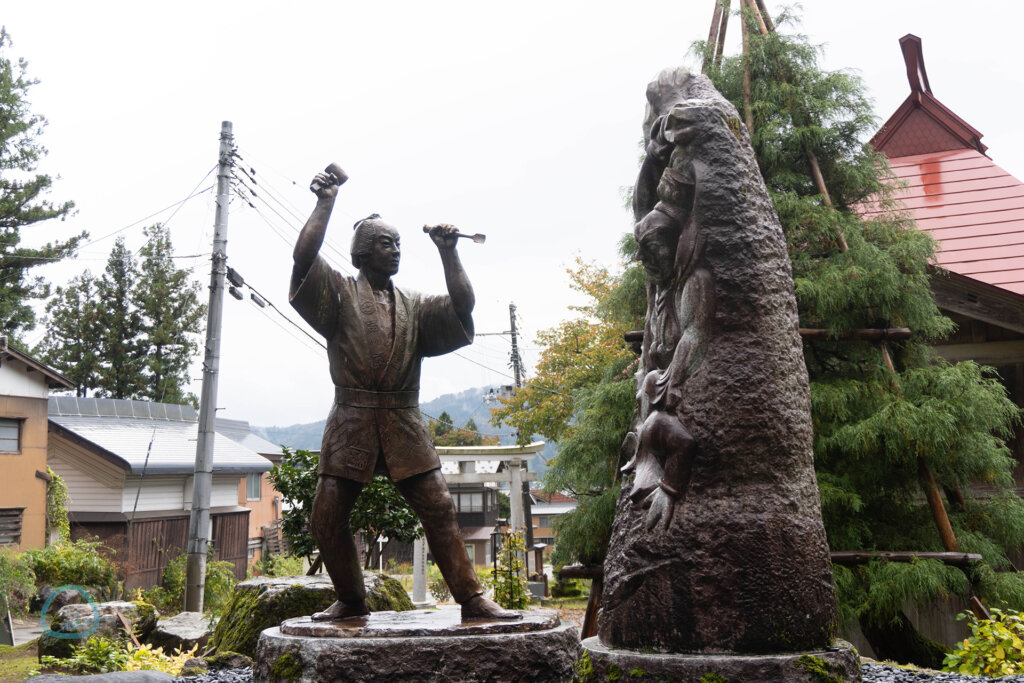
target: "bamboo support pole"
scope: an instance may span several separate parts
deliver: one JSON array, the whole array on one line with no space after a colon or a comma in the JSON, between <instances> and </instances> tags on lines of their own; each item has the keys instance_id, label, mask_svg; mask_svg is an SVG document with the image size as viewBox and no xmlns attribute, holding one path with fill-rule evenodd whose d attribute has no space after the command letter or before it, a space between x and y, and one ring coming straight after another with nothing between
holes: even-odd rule
<instances>
[{"instance_id":1,"label":"bamboo support pole","mask_svg":"<svg viewBox=\"0 0 1024 683\"><path fill-rule=\"evenodd\" d=\"M743 73L742 86L744 117L749 136L753 139L754 127L752 109L752 91L750 67L749 31L745 17L741 15L742 50L743 64Z\"/></svg>"},{"instance_id":2,"label":"bamboo support pole","mask_svg":"<svg viewBox=\"0 0 1024 683\"><path fill-rule=\"evenodd\" d=\"M762 35L768 35L769 31L764 17L757 3L756 5L754 0L743 0L743 2L749 10L751 15L757 20L759 29Z\"/></svg>"},{"instance_id":3,"label":"bamboo support pole","mask_svg":"<svg viewBox=\"0 0 1024 683\"><path fill-rule=\"evenodd\" d=\"M714 0L715 5L704 56L702 67L702 73L706 75L715 58L719 34L722 29L723 20L722 5L720 0ZM727 21L727 16L723 18Z\"/></svg>"},{"instance_id":4,"label":"bamboo support pole","mask_svg":"<svg viewBox=\"0 0 1024 683\"><path fill-rule=\"evenodd\" d=\"M718 42L715 54L715 67L720 68L724 50L724 45L727 31L731 0L721 0L722 16L718 33Z\"/></svg>"},{"instance_id":5,"label":"bamboo support pole","mask_svg":"<svg viewBox=\"0 0 1024 683\"><path fill-rule=\"evenodd\" d=\"M766 7L764 0L756 0L756 5L762 19L762 21L766 26L768 32L774 32L775 28Z\"/></svg>"}]
</instances>

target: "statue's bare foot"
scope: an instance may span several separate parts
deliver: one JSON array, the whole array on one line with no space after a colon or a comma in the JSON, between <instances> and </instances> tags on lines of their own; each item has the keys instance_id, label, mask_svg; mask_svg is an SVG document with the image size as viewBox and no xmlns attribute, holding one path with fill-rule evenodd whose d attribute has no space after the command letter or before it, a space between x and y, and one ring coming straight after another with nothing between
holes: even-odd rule
<instances>
[{"instance_id":1,"label":"statue's bare foot","mask_svg":"<svg viewBox=\"0 0 1024 683\"><path fill-rule=\"evenodd\" d=\"M504 609L494 602L480 595L476 595L461 606L461 615L463 620L476 619L505 619L510 620L521 619L522 615L518 612Z\"/></svg>"},{"instance_id":2,"label":"statue's bare foot","mask_svg":"<svg viewBox=\"0 0 1024 683\"><path fill-rule=\"evenodd\" d=\"M318 621L337 620L364 616L369 614L369 610L366 606L365 602L353 603L345 603L339 600L335 602L325 610L321 612L314 613L311 618Z\"/></svg>"}]
</instances>

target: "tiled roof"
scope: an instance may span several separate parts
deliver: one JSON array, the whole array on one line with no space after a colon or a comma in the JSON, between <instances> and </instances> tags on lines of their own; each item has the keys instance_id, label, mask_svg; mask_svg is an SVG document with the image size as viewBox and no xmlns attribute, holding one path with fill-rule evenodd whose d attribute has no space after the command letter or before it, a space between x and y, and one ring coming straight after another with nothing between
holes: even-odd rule
<instances>
[{"instance_id":1,"label":"tiled roof","mask_svg":"<svg viewBox=\"0 0 1024 683\"><path fill-rule=\"evenodd\" d=\"M49 402L49 419L59 433L66 433L83 445L119 462L134 474L141 474L144 468L149 474L191 473L194 469L198 430L195 411L191 407L129 400L66 397L50 397ZM219 433L214 433L213 472L218 473L268 472L272 463L255 451Z\"/></svg>"}]
</instances>

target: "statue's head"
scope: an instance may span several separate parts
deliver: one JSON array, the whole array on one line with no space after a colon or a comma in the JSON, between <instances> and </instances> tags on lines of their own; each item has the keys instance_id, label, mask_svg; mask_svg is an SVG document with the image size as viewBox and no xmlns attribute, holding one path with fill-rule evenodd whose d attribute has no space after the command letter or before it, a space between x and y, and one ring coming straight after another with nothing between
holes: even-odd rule
<instances>
[{"instance_id":1,"label":"statue's head","mask_svg":"<svg viewBox=\"0 0 1024 683\"><path fill-rule=\"evenodd\" d=\"M372 215L355 223L350 252L353 265L357 268L365 268L391 276L397 273L400 260L400 239L396 229L382 220L378 214Z\"/></svg>"},{"instance_id":2,"label":"statue's head","mask_svg":"<svg viewBox=\"0 0 1024 683\"><path fill-rule=\"evenodd\" d=\"M654 209L649 212L636 224L634 232L638 245L637 258L642 264L650 279L659 285L668 285L674 277L676 254L681 228L680 216L673 216L674 208L659 201Z\"/></svg>"}]
</instances>

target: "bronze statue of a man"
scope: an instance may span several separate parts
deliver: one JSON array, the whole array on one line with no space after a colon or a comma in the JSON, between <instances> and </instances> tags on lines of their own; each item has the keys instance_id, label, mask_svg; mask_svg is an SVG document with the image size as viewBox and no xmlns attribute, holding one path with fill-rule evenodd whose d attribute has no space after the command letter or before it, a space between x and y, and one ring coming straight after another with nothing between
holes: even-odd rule
<instances>
[{"instance_id":1,"label":"bronze statue of a man","mask_svg":"<svg viewBox=\"0 0 1024 683\"><path fill-rule=\"evenodd\" d=\"M335 399L324 432L311 524L323 561L335 587L338 601L312 618L322 620L356 617L368 614L358 554L350 525L351 512L360 492L376 473L388 474L419 517L433 556L455 599L461 604L463 618L518 618L518 613L506 610L484 597L458 529L455 509L417 402L422 357L445 354L472 342L474 294L456 250L457 229L449 225L436 225L428 231L440 254L449 295L425 296L394 287L391 278L399 268L400 242L397 231L375 215L356 223L351 248L352 263L360 270L356 278L345 276L333 269L318 255L339 187L346 178L335 166L334 171L317 174L310 186L318 201L295 243L289 301L306 321L326 339Z\"/></svg>"}]
</instances>

